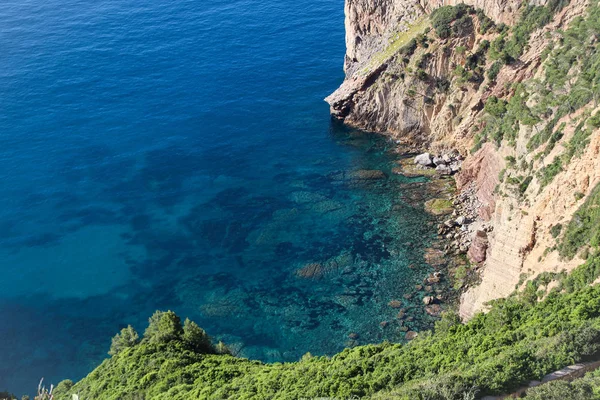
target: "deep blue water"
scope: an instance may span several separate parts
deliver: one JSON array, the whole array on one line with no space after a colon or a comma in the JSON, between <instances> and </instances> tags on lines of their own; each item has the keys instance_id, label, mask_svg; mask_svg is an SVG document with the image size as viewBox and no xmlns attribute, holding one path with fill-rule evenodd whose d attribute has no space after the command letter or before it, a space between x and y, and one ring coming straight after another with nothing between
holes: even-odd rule
<instances>
[{"instance_id":1,"label":"deep blue water","mask_svg":"<svg viewBox=\"0 0 600 400\"><path fill-rule=\"evenodd\" d=\"M381 328L379 322L392 319L398 311L386 305L393 298L414 304L401 298L427 273L421 253L430 235L429 221L419 204L405 199L413 181L390 173L395 157L390 151L393 146L384 139L333 126L323 99L343 81L343 0L177 0L97 0L4 0L0 6L0 341L0 388L22 393L33 390L41 377L55 383L64 378L80 379L105 357L113 334L129 323L142 332L148 318L155 309L171 309L196 321L212 335L232 345L243 356L270 361L298 359L303 353L332 354L346 346L349 332L359 333L359 343L402 339L404 334L397 326ZM360 170L383 170L387 178L368 180ZM302 276L303 266L316 263L317 276ZM415 308L415 325L428 323L424 314Z\"/></svg>"}]
</instances>

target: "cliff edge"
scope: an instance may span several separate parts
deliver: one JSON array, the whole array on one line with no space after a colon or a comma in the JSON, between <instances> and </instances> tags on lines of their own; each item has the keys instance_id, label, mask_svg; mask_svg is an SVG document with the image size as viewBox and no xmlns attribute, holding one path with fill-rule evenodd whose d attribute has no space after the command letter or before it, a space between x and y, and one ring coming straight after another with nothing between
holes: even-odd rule
<instances>
[{"instance_id":1,"label":"cliff edge","mask_svg":"<svg viewBox=\"0 0 600 400\"><path fill-rule=\"evenodd\" d=\"M480 271L480 284L463 291L459 314L467 319L485 308L488 301L507 296L542 274L557 274L564 270L569 271L584 262L586 245L577 254L566 254L560 243L565 240L566 228L600 182L600 134L599 125L600 74L597 44L598 2L549 0L527 2L508 0L455 2L451 1L345 0L347 51L344 64L346 78L340 88L327 98L333 117L351 126L392 136L405 151L428 151L435 154L457 149L466 158L456 180L459 191L474 190L479 205L477 221L472 221L472 246L481 245L477 237L484 237L485 246L476 250L484 255L474 267Z\"/></svg>"}]
</instances>

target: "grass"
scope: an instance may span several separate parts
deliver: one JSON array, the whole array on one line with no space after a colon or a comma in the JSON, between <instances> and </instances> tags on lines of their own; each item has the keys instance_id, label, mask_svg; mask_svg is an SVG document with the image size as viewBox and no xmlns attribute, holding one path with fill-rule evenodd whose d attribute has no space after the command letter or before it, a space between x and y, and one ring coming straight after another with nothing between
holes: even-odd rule
<instances>
[{"instance_id":1,"label":"grass","mask_svg":"<svg viewBox=\"0 0 600 400\"><path fill-rule=\"evenodd\" d=\"M364 74L368 73L396 54L402 47L408 44L412 39L416 39L420 34L424 33L430 24L429 18L425 15L411 25L407 31L397 33L393 35L388 46L382 51L373 56L369 63L362 72Z\"/></svg>"}]
</instances>

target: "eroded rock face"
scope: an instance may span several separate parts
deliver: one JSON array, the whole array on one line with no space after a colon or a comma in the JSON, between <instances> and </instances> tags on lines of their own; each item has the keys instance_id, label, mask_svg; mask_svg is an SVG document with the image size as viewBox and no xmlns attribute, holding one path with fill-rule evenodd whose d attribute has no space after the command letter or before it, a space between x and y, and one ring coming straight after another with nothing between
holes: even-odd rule
<instances>
[{"instance_id":1,"label":"eroded rock face","mask_svg":"<svg viewBox=\"0 0 600 400\"><path fill-rule=\"evenodd\" d=\"M353 75L361 65L370 60L372 56L386 46L389 38L393 33L404 31L420 17L424 14L424 10L419 3L407 0L346 0L345 5L346 53L344 69L348 77Z\"/></svg>"},{"instance_id":2,"label":"eroded rock face","mask_svg":"<svg viewBox=\"0 0 600 400\"><path fill-rule=\"evenodd\" d=\"M574 268L579 262L566 263L554 252L546 257L544 251L554 243L548 232L550 226L558 222L567 223L578 205L573 196L575 192L587 194L600 181L599 148L600 132L595 132L585 153L566 167L542 192L534 175L537 169L549 164L566 145L571 127L567 126L563 142L544 158L535 161L526 146L531 131L519 135L526 139L511 147L488 143L471 155L475 136L486 124L484 105L492 95L509 101L515 83L542 77L542 54L554 32L565 27L576 17L585 13L587 3L583 0L573 0L545 27L533 33L527 49L516 63L502 67L495 82L457 84L455 70L466 63L466 54L473 54L484 40L493 40L493 36L477 34L478 20L473 18L474 30L448 39L433 39L427 47L420 45L410 57L403 56L390 46L412 24L411 35L415 37L423 17L438 7L462 2L482 9L487 16L498 22L513 24L519 16L520 0L422 0L415 2L400 0L346 0L346 37L347 51L345 63L346 79L337 91L327 98L333 116L353 126L390 135L406 150L420 151L427 150L439 155L450 149L456 149L466 157L456 178L458 189L467 194L475 206L473 215L468 216L473 229L484 233L474 235L469 253L474 262L482 264L481 285L468 290L462 297L460 313L465 319L484 308L487 301L508 295L513 291L521 273L528 271L538 272ZM535 162L533 181L525 193L521 194L505 190L501 195L496 191L501 184L498 174L507 167L506 156L524 157L527 163ZM544 5L547 0L533 0L529 4ZM449 80L453 83L451 91L442 89ZM431 158L433 165L443 165L440 160ZM482 68L490 68L489 60Z\"/></svg>"},{"instance_id":3,"label":"eroded rock face","mask_svg":"<svg viewBox=\"0 0 600 400\"><path fill-rule=\"evenodd\" d=\"M516 21L518 11L522 2L521 0L465 0L421 0L420 3L424 9L430 12L439 7L446 5L456 5L460 3L464 3L483 10L486 15L497 22L504 23L511 25ZM530 3L539 5L545 3L545 0L531 1Z\"/></svg>"}]
</instances>

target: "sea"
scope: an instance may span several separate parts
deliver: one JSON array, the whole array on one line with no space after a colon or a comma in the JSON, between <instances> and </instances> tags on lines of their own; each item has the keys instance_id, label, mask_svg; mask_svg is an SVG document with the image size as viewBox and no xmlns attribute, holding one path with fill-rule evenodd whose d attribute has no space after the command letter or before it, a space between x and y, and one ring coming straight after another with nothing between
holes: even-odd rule
<instances>
[{"instance_id":1,"label":"sea","mask_svg":"<svg viewBox=\"0 0 600 400\"><path fill-rule=\"evenodd\" d=\"M431 271L422 254L433 237L432 220L423 209L423 178L409 178L393 173L401 156L396 143L385 137L355 130L331 120L324 98L342 84L345 46L343 0L3 0L0 6L0 352L0 388L19 395L34 392L41 377L47 385L66 379L80 380L107 356L112 336L131 323L141 336L154 310L173 310L182 318L194 320L216 340L223 340L238 356L269 362L296 361L305 354L332 355L348 346L389 340L403 342L407 327L396 322L398 312L411 314L411 331L432 324L416 297L405 296Z\"/></svg>"}]
</instances>

